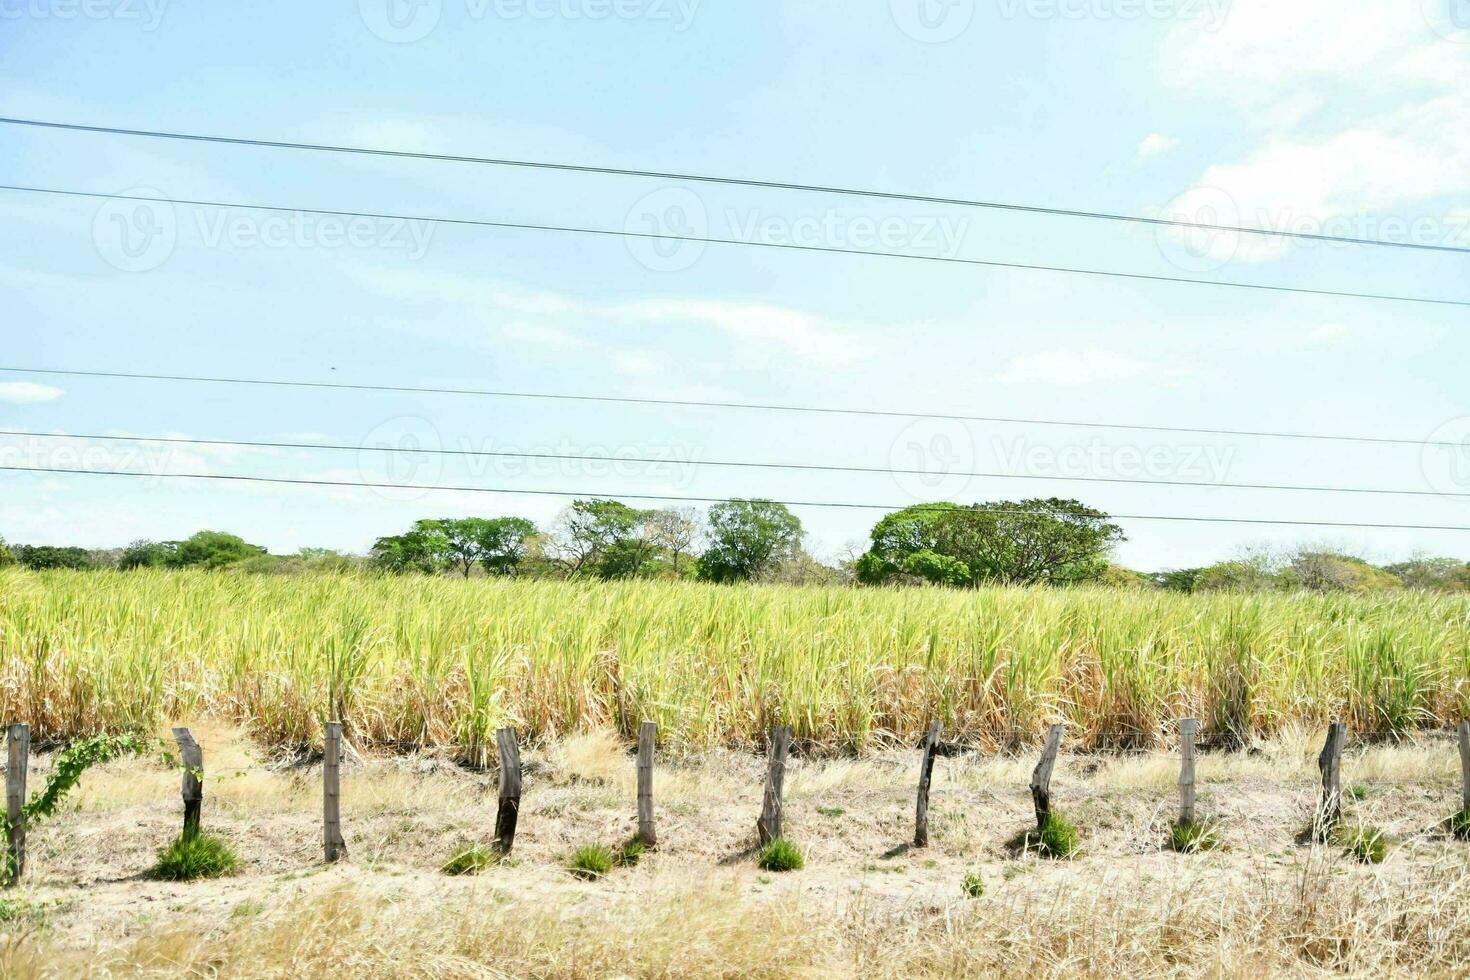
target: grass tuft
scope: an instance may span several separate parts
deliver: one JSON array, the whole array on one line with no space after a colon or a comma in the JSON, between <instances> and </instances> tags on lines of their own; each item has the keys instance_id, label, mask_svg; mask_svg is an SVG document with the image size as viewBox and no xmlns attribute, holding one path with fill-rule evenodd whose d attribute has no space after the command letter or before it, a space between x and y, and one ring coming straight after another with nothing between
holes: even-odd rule
<instances>
[{"instance_id":1,"label":"grass tuft","mask_svg":"<svg viewBox=\"0 0 1470 980\"><path fill-rule=\"evenodd\" d=\"M484 845L474 844L462 848L454 853L441 868L442 873L453 876L478 874L497 862L498 855L493 849Z\"/></svg>"},{"instance_id":2,"label":"grass tuft","mask_svg":"<svg viewBox=\"0 0 1470 980\"><path fill-rule=\"evenodd\" d=\"M603 877L613 869L616 860L612 850L603 845L590 844L578 847L569 860L568 869L574 876L587 880L593 880Z\"/></svg>"},{"instance_id":3,"label":"grass tuft","mask_svg":"<svg viewBox=\"0 0 1470 980\"><path fill-rule=\"evenodd\" d=\"M759 850L757 858L757 865L766 871L783 872L801 869L804 865L804 858L800 850L793 844L784 838L776 838Z\"/></svg>"},{"instance_id":4,"label":"grass tuft","mask_svg":"<svg viewBox=\"0 0 1470 980\"><path fill-rule=\"evenodd\" d=\"M1340 826L1333 835L1333 842L1344 848L1346 853L1362 863L1369 864L1380 864L1386 859L1390 846L1390 840L1384 832L1375 827L1359 824L1351 828Z\"/></svg>"},{"instance_id":5,"label":"grass tuft","mask_svg":"<svg viewBox=\"0 0 1470 980\"><path fill-rule=\"evenodd\" d=\"M1470 840L1470 806L1448 818L1449 829L1454 836L1462 840Z\"/></svg>"},{"instance_id":6,"label":"grass tuft","mask_svg":"<svg viewBox=\"0 0 1470 980\"><path fill-rule=\"evenodd\" d=\"M155 880L186 881L223 876L235 870L239 863L238 857L223 839L214 835L194 832L181 834L160 853L157 863L149 872L149 877Z\"/></svg>"},{"instance_id":7,"label":"grass tuft","mask_svg":"<svg viewBox=\"0 0 1470 980\"><path fill-rule=\"evenodd\" d=\"M961 885L962 891L968 898L978 898L984 895L984 882L979 872L973 871L965 873Z\"/></svg>"},{"instance_id":8,"label":"grass tuft","mask_svg":"<svg viewBox=\"0 0 1470 980\"><path fill-rule=\"evenodd\" d=\"M1042 857L1054 859L1068 859L1076 855L1080 846L1080 831L1066 819L1053 811L1039 828L1029 829L1011 840L1009 846L1014 851L1035 853Z\"/></svg>"},{"instance_id":9,"label":"grass tuft","mask_svg":"<svg viewBox=\"0 0 1470 980\"><path fill-rule=\"evenodd\" d=\"M1177 823L1170 829L1170 850L1183 854L1192 854L1219 849L1221 843L1218 832L1211 826L1197 821L1188 823Z\"/></svg>"},{"instance_id":10,"label":"grass tuft","mask_svg":"<svg viewBox=\"0 0 1470 980\"><path fill-rule=\"evenodd\" d=\"M640 838L634 837L626 841L619 849L615 857L616 864L621 867L632 867L637 865L646 851L646 846Z\"/></svg>"}]
</instances>

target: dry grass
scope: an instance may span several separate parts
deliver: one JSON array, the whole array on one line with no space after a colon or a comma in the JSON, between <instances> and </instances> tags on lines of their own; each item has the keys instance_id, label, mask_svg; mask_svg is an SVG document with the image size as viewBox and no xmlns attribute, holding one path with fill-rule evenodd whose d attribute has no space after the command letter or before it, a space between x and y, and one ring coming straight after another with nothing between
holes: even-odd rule
<instances>
[{"instance_id":1,"label":"dry grass","mask_svg":"<svg viewBox=\"0 0 1470 980\"><path fill-rule=\"evenodd\" d=\"M9 977L541 977L1313 975L1464 975L1470 968L1470 850L1438 825L1458 801L1457 760L1448 742L1352 749L1344 760L1344 783L1364 783L1366 795L1346 802L1350 818L1383 827L1400 843L1382 866L1367 867L1299 837L1315 802L1306 739L1261 743L1254 754L1202 755L1200 812L1222 829L1228 849L1194 856L1167 851L1177 761L1164 753L1125 758L1064 754L1057 764L1053 798L1085 832L1082 856L1066 863L1011 857L1004 842L1032 821L1026 782L1031 756L968 756L939 759L933 788L930 849L909 850L917 753L881 752L861 761L796 757L788 775L787 832L805 851L806 867L780 876L759 871L751 854L763 763L755 754L716 751L660 765L657 790L660 848L593 884L566 872L566 856L581 842L625 840L634 825L631 747L603 731L529 750L521 826L512 859L470 877L450 877L438 870L456 847L487 839L494 820L494 777L426 756L370 758L347 766L343 812L351 860L344 866L320 866L319 768L268 765L238 731L198 726L206 758L205 828L224 837L243 859L236 877L174 885L141 879L160 844L178 831L177 775L153 760L130 760L87 773L79 806L34 833L27 880L9 899L31 912L0 923L0 974ZM985 896L965 899L960 882L972 870L985 879ZM1391 771L1398 782L1364 781L1364 775Z\"/></svg>"}]
</instances>

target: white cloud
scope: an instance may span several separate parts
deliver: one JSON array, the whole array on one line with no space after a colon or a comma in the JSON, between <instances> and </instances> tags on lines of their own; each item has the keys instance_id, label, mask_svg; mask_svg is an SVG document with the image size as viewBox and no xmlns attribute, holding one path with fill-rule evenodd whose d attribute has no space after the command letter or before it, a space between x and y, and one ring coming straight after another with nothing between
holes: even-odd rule
<instances>
[{"instance_id":1,"label":"white cloud","mask_svg":"<svg viewBox=\"0 0 1470 980\"><path fill-rule=\"evenodd\" d=\"M770 304L688 299L643 301L618 307L614 312L621 319L660 322L682 321L704 324L739 340L783 348L790 354L822 366L832 367L848 365L871 355L871 348L854 336L855 330L814 315Z\"/></svg>"},{"instance_id":2,"label":"white cloud","mask_svg":"<svg viewBox=\"0 0 1470 980\"><path fill-rule=\"evenodd\" d=\"M1047 384L1070 387L1127 380L1151 374L1164 374L1172 378L1179 374L1177 370L1117 352L1094 348L1081 348L1039 352L1015 357L994 380L1003 384Z\"/></svg>"},{"instance_id":3,"label":"white cloud","mask_svg":"<svg viewBox=\"0 0 1470 980\"><path fill-rule=\"evenodd\" d=\"M1140 142L1137 148L1137 155L1140 160L1149 158L1169 151L1177 147L1180 141L1176 138L1157 133L1151 133Z\"/></svg>"},{"instance_id":4,"label":"white cloud","mask_svg":"<svg viewBox=\"0 0 1470 980\"><path fill-rule=\"evenodd\" d=\"M65 394L64 390L56 387L26 382L0 382L0 402L12 404L32 404L57 400Z\"/></svg>"},{"instance_id":5,"label":"white cloud","mask_svg":"<svg viewBox=\"0 0 1470 980\"><path fill-rule=\"evenodd\" d=\"M669 369L668 360L654 352L632 350L619 350L612 353L612 365L619 373L638 375L652 375Z\"/></svg>"},{"instance_id":6,"label":"white cloud","mask_svg":"<svg viewBox=\"0 0 1470 980\"><path fill-rule=\"evenodd\" d=\"M1347 326L1339 322L1329 322L1318 325L1308 333L1308 340L1313 343L1326 343L1349 336L1351 332Z\"/></svg>"},{"instance_id":7,"label":"white cloud","mask_svg":"<svg viewBox=\"0 0 1470 980\"><path fill-rule=\"evenodd\" d=\"M557 350L572 350L587 347L587 342L567 330L548 324L519 320L508 324L499 331L503 339L524 342Z\"/></svg>"}]
</instances>

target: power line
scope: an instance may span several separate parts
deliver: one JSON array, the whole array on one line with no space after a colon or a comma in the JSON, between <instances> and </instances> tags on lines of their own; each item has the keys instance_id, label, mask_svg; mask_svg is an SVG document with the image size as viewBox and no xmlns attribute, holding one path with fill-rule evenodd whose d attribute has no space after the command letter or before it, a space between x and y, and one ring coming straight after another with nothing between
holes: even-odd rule
<instances>
[{"instance_id":1,"label":"power line","mask_svg":"<svg viewBox=\"0 0 1470 980\"><path fill-rule=\"evenodd\" d=\"M1440 244L1428 244L1193 221L1120 213L1022 204L978 199L955 198L820 184L810 184L681 172L645 170L592 165L411 151L333 144L323 144L88 125L0 116L0 123L58 130L137 137L420 160L713 184L997 210L1075 218L1081 218L1309 241L1470 254L1470 248Z\"/></svg>"},{"instance_id":2,"label":"power line","mask_svg":"<svg viewBox=\"0 0 1470 980\"><path fill-rule=\"evenodd\" d=\"M163 198L16 185L0 184L0 190L83 198L133 201L152 204L175 204L192 206L409 222L414 221L448 225L630 239L669 241L775 249L798 252L878 257L976 267L1034 271L1138 281L1199 285L1293 294L1462 307L1470 307L1470 300L1395 294L1383 294L1186 277L991 260L779 242L671 234L536 223L325 209L177 198Z\"/></svg>"},{"instance_id":3,"label":"power line","mask_svg":"<svg viewBox=\"0 0 1470 980\"><path fill-rule=\"evenodd\" d=\"M389 483L311 478L270 477L236 474L162 473L74 468L0 465L0 471L161 479L205 480L270 484L448 492L543 496L566 498L612 498L630 500L714 504L726 502L733 498L629 493L608 494L601 491L573 491L473 486ZM1435 531L1470 531L1470 526L1318 521L1201 516L1128 514L1107 514L1105 519L1172 522ZM889 504L812 500L774 500L770 498L745 498L765 500L786 506L895 511L950 510L940 505ZM1035 510L988 510L989 514L1008 516L1035 516Z\"/></svg>"},{"instance_id":4,"label":"power line","mask_svg":"<svg viewBox=\"0 0 1470 980\"><path fill-rule=\"evenodd\" d=\"M1421 440L1402 438L1260 430L1244 430L1019 417L970 415L945 412L898 411L786 404L559 393L470 388L397 385L186 375L90 370L0 366L0 372L37 376L55 376L235 385L408 394L421 394L638 405L659 407L704 408L850 416L1141 431L1194 435L1360 443L1465 450L1465 443L1448 440Z\"/></svg>"},{"instance_id":5,"label":"power line","mask_svg":"<svg viewBox=\"0 0 1470 980\"><path fill-rule=\"evenodd\" d=\"M407 448L380 446L257 440L234 440L180 437L61 433L21 430L0 430L0 437L20 437L35 438L266 449L313 450L366 453L399 453L411 455L630 463L657 465L675 463L726 468L829 472L899 476L930 476L1206 488L1341 493L1456 498L1470 497L1470 492L1443 492L1430 490L1172 480L1159 478L1054 475L955 470L939 473L923 469L867 466L695 459L681 460L654 457L490 450Z\"/></svg>"}]
</instances>

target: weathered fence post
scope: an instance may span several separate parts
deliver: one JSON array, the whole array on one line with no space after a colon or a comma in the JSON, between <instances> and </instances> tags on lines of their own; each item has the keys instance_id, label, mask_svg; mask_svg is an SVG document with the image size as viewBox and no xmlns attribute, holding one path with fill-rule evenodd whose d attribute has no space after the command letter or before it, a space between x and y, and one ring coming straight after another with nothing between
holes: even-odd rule
<instances>
[{"instance_id":1,"label":"weathered fence post","mask_svg":"<svg viewBox=\"0 0 1470 980\"><path fill-rule=\"evenodd\" d=\"M925 847L929 844L928 823L928 812L930 789L936 750L939 738L940 722L934 719L929 726L923 744L916 807L916 820L914 842L914 847Z\"/></svg>"},{"instance_id":2,"label":"weathered fence post","mask_svg":"<svg viewBox=\"0 0 1470 980\"><path fill-rule=\"evenodd\" d=\"M25 860L26 822L24 810L30 739L29 727L25 724L11 724L7 729L6 815L8 824L7 857L9 873L3 876L5 886L13 886L18 882L24 869Z\"/></svg>"},{"instance_id":3,"label":"weathered fence post","mask_svg":"<svg viewBox=\"0 0 1470 980\"><path fill-rule=\"evenodd\" d=\"M495 832L498 850L503 855L509 854L512 848L516 830L521 791L521 766L516 735L513 728L500 728L496 733L499 770L499 802Z\"/></svg>"},{"instance_id":4,"label":"weathered fence post","mask_svg":"<svg viewBox=\"0 0 1470 980\"><path fill-rule=\"evenodd\" d=\"M644 720L640 725L638 741L637 777L638 838L646 848L656 846L653 793L654 756L656 732L656 723Z\"/></svg>"},{"instance_id":5,"label":"weathered fence post","mask_svg":"<svg viewBox=\"0 0 1470 980\"><path fill-rule=\"evenodd\" d=\"M1180 794L1179 824L1185 826L1194 824L1196 795L1195 786L1195 743L1198 721L1192 717L1180 720L1181 769L1178 782Z\"/></svg>"},{"instance_id":6,"label":"weathered fence post","mask_svg":"<svg viewBox=\"0 0 1470 980\"><path fill-rule=\"evenodd\" d=\"M346 857L347 851L341 828L340 809L340 770L342 735L342 724L338 721L328 721L326 725L324 741L323 770L323 825L324 859L326 863L334 863Z\"/></svg>"},{"instance_id":7,"label":"weathered fence post","mask_svg":"<svg viewBox=\"0 0 1470 980\"><path fill-rule=\"evenodd\" d=\"M1462 720L1458 726L1458 735L1459 751L1462 768L1462 797L1464 809L1470 812L1470 720Z\"/></svg>"},{"instance_id":8,"label":"weathered fence post","mask_svg":"<svg viewBox=\"0 0 1470 980\"><path fill-rule=\"evenodd\" d=\"M1336 825L1341 816L1340 762L1345 734L1345 726L1341 721L1330 722L1328 733L1318 761L1323 783L1321 800L1314 828L1319 836L1325 836L1327 830Z\"/></svg>"},{"instance_id":9,"label":"weathered fence post","mask_svg":"<svg viewBox=\"0 0 1470 980\"><path fill-rule=\"evenodd\" d=\"M181 794L184 804L183 835L190 836L198 834L201 828L201 818L203 794L203 764L202 749L187 727L176 727L171 730L180 752L183 769L181 784Z\"/></svg>"},{"instance_id":10,"label":"weathered fence post","mask_svg":"<svg viewBox=\"0 0 1470 980\"><path fill-rule=\"evenodd\" d=\"M1043 827L1051 811L1050 802L1050 782L1054 765L1064 731L1064 725L1059 723L1049 727L1041 757L1033 772L1030 787L1033 797L1038 828Z\"/></svg>"},{"instance_id":11,"label":"weathered fence post","mask_svg":"<svg viewBox=\"0 0 1470 980\"><path fill-rule=\"evenodd\" d=\"M758 836L762 846L782 836L783 794L785 768L791 735L791 727L782 725L771 729L768 768L764 791L762 812L757 824Z\"/></svg>"}]
</instances>

